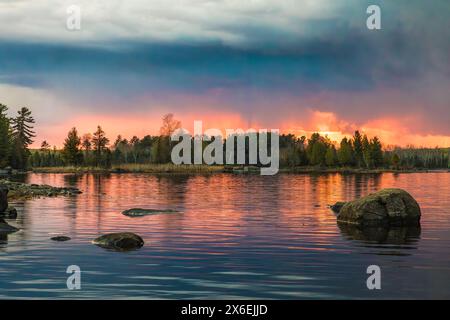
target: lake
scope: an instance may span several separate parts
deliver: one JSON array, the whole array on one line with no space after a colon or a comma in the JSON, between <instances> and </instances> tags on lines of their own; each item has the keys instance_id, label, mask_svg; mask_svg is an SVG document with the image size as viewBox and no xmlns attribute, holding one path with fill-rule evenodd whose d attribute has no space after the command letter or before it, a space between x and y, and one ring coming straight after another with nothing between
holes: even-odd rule
<instances>
[{"instance_id":1,"label":"lake","mask_svg":"<svg viewBox=\"0 0 450 320\"><path fill-rule=\"evenodd\" d=\"M208 175L156 175L136 174L82 175L60 174L30 174L16 179L30 183L77 187L84 193L75 197L38 199L12 203L19 211L18 219L6 221L22 230L0 238L0 298L199 299L329 299L366 298L373 299L450 298L450 173L429 173L345 175L339 174L280 174L273 176L218 174ZM338 228L335 215L326 206L337 201L349 200L386 187L404 188L416 198L422 209L421 228L368 232L354 228ZM129 231L142 236L146 243L140 250L125 252L108 251L90 243L102 233ZM176 213L133 218L122 215L122 211L134 207L180 210ZM78 265L81 269L81 290L68 290L66 285L68 265ZM367 268L370 264L381 267L381 290L367 290ZM54 242L49 238L60 233L73 239L66 242Z\"/></svg>"}]
</instances>

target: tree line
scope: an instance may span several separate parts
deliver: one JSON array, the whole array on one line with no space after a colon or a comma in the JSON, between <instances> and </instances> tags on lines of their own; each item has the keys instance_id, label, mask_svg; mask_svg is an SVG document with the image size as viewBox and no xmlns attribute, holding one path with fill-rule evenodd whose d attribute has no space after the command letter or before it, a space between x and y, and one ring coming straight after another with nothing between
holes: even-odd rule
<instances>
[{"instance_id":1,"label":"tree line","mask_svg":"<svg viewBox=\"0 0 450 320\"><path fill-rule=\"evenodd\" d=\"M21 108L15 117L10 118L6 115L8 108L0 103L0 168L10 166L16 169L25 169L31 167L45 167L78 166L109 168L113 165L132 164L147 164L151 163L162 164L171 162L171 150L175 143L170 140L170 136L176 129L181 128L181 123L174 118L173 114L168 114L163 117L159 135L147 135L141 138L134 136L129 140L119 135L115 140L111 141L100 125L93 133L80 134L76 128L72 128L68 133L61 150L50 146L46 141L42 142L40 149L30 150L29 146L34 142L35 134L33 130L34 120L28 108ZM423 168L427 169L450 168L450 149L438 148L416 148L412 147L384 149L382 143L378 137L369 137L356 130L352 137L345 137L338 143L333 142L326 136L314 133L308 138L304 136L298 137L292 134L286 134L280 135L280 167L299 167L303 166L365 168L369 169L382 168L405 169ZM203 141L204 146L211 142Z\"/></svg>"},{"instance_id":2,"label":"tree line","mask_svg":"<svg viewBox=\"0 0 450 320\"><path fill-rule=\"evenodd\" d=\"M30 154L29 146L33 143L33 139L35 136L33 129L34 120L29 109L24 107L19 110L16 116L11 118L7 116L8 107L6 105L0 104L0 168L10 166L17 169L23 169L28 166L31 153Z\"/></svg>"}]
</instances>

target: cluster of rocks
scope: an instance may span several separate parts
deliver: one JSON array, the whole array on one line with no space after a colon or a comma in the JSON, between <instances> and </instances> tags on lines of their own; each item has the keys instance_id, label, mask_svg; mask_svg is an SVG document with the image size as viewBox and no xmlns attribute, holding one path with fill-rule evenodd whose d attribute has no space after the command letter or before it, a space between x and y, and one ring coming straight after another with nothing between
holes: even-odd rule
<instances>
[{"instance_id":1,"label":"cluster of rocks","mask_svg":"<svg viewBox=\"0 0 450 320\"><path fill-rule=\"evenodd\" d=\"M55 187L47 185L28 184L19 182L15 182L4 179L0 181L0 188L8 189L10 193L9 196L14 199L26 199L44 197L71 196L83 193L76 188L66 187Z\"/></svg>"},{"instance_id":2,"label":"cluster of rocks","mask_svg":"<svg viewBox=\"0 0 450 320\"><path fill-rule=\"evenodd\" d=\"M0 233L12 233L18 231L18 229L12 226L11 226L4 220L5 218L10 219L15 219L17 216L17 212L15 208L9 206L8 201L8 195L9 191L7 187L0 186Z\"/></svg>"},{"instance_id":3,"label":"cluster of rocks","mask_svg":"<svg viewBox=\"0 0 450 320\"><path fill-rule=\"evenodd\" d=\"M416 226L420 225L421 210L416 200L405 190L391 188L382 190L364 197L348 202L338 202L330 208L337 213L337 221L340 223L351 224L363 226Z\"/></svg>"},{"instance_id":4,"label":"cluster of rocks","mask_svg":"<svg viewBox=\"0 0 450 320\"><path fill-rule=\"evenodd\" d=\"M16 232L18 229L8 224L4 219L15 219L17 216L17 210L8 204L8 196L12 195L16 198L50 197L62 195L66 196L75 195L81 193L77 188L59 188L46 185L30 185L22 183L5 180L0 180L0 234L7 234ZM103 248L119 251L126 251L141 248L144 244L144 240L139 236L133 233L125 232L123 233L113 233L104 235L94 240L93 243ZM177 212L170 210L157 210L131 209L127 211L129 216L141 216L149 214ZM63 235L51 237L53 241L63 242L71 240L71 238Z\"/></svg>"},{"instance_id":5,"label":"cluster of rocks","mask_svg":"<svg viewBox=\"0 0 450 320\"><path fill-rule=\"evenodd\" d=\"M0 182L0 233L6 234L15 232L20 230L6 223L5 219L17 219L17 210L8 204L8 197L16 200L19 199L28 199L38 197L46 197L67 196L79 194L82 192L75 188L64 188L54 187L46 185L28 184L10 181L6 179L2 179Z\"/></svg>"}]
</instances>

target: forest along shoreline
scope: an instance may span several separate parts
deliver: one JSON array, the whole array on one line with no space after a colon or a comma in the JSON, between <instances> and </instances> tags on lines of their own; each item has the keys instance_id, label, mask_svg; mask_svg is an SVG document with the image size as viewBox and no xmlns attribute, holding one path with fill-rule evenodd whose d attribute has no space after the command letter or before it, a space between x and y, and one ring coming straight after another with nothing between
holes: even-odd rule
<instances>
[{"instance_id":1,"label":"forest along shoreline","mask_svg":"<svg viewBox=\"0 0 450 320\"><path fill-rule=\"evenodd\" d=\"M260 168L263 164L259 160L254 164L247 160L244 165L175 165L170 161L174 145L171 136L176 130L182 128L180 121L176 120L173 114L163 116L159 135L147 135L142 138L134 136L129 140L119 135L113 144L99 124L94 134L87 133L81 136L75 127L69 131L61 149L51 146L45 139L38 150L30 147L35 143L36 134L34 130L35 120L30 109L24 107L19 109L15 117L10 117L7 106L0 103L0 174L12 174L20 172L61 173L102 173L205 174L222 172L237 173L260 173ZM312 133L309 139L305 136L299 137L293 134L280 134L279 139L279 171L287 173L374 173L392 172L396 173L450 171L450 148L424 148L387 146L376 136L370 137L356 129L352 137L344 136L340 142L331 140L326 134ZM233 142L239 138L247 139L245 134L228 136L225 140L231 139L234 145L233 155L237 155L237 143ZM213 143L211 139L202 141L204 149Z\"/></svg>"},{"instance_id":2,"label":"forest along shoreline","mask_svg":"<svg viewBox=\"0 0 450 320\"><path fill-rule=\"evenodd\" d=\"M115 173L119 174L132 173L165 174L209 174L220 173L243 174L259 174L260 167L254 166L219 166L199 165L147 164L138 164L136 165L129 165L113 166L112 168L92 167L75 167L71 166L65 167L43 167L35 168L27 172L38 173L74 174L95 173ZM362 168L340 167L333 168L327 167L285 167L279 169L279 173L303 173L312 174L331 173L354 174L368 174L391 173L420 173L443 172L450 172L450 169L425 169L421 168L409 169L390 169L384 168L370 169Z\"/></svg>"}]
</instances>

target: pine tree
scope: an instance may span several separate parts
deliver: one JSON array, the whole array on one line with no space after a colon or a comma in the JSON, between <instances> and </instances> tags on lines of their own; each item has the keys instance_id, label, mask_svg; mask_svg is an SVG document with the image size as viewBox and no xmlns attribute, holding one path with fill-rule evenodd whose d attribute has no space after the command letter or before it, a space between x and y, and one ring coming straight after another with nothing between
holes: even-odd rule
<instances>
[{"instance_id":1,"label":"pine tree","mask_svg":"<svg viewBox=\"0 0 450 320\"><path fill-rule=\"evenodd\" d=\"M7 166L9 164L9 160L11 148L11 136L10 121L6 114L8 109L6 105L0 104L0 168Z\"/></svg>"},{"instance_id":2,"label":"pine tree","mask_svg":"<svg viewBox=\"0 0 450 320\"><path fill-rule=\"evenodd\" d=\"M35 151L32 153L31 160L31 166L34 167L41 167L42 158L39 151Z\"/></svg>"},{"instance_id":3,"label":"pine tree","mask_svg":"<svg viewBox=\"0 0 450 320\"><path fill-rule=\"evenodd\" d=\"M91 149L92 145L91 141L92 139L92 135L88 133L89 134L84 134L82 138L82 147L87 154Z\"/></svg>"},{"instance_id":4,"label":"pine tree","mask_svg":"<svg viewBox=\"0 0 450 320\"><path fill-rule=\"evenodd\" d=\"M308 155L309 164L314 166L318 165L322 165L325 164L325 156L327 151L328 145L326 140L318 133L313 133L308 141L308 145L306 149L307 157Z\"/></svg>"},{"instance_id":5,"label":"pine tree","mask_svg":"<svg viewBox=\"0 0 450 320\"><path fill-rule=\"evenodd\" d=\"M383 152L381 143L379 139L375 136L371 141L370 143L370 147L371 157L373 162L373 166L377 168L382 166L383 164Z\"/></svg>"},{"instance_id":6,"label":"pine tree","mask_svg":"<svg viewBox=\"0 0 450 320\"><path fill-rule=\"evenodd\" d=\"M400 158L396 152L392 157L392 160L391 160L393 168L396 169L400 168L399 167L400 162Z\"/></svg>"},{"instance_id":7,"label":"pine tree","mask_svg":"<svg viewBox=\"0 0 450 320\"><path fill-rule=\"evenodd\" d=\"M105 132L102 130L101 126L97 126L97 131L93 134L92 141L95 159L95 165L98 166L101 164L103 154L107 148L106 148L109 142L109 139L105 136Z\"/></svg>"},{"instance_id":8,"label":"pine tree","mask_svg":"<svg viewBox=\"0 0 450 320\"><path fill-rule=\"evenodd\" d=\"M36 123L33 117L32 118L31 112L28 108L22 107L18 112L18 116L11 120L12 134L12 142L11 163L14 168L19 169L25 169L28 163L28 159L30 155L28 148L29 145L33 143L32 139L35 135L32 124Z\"/></svg>"},{"instance_id":9,"label":"pine tree","mask_svg":"<svg viewBox=\"0 0 450 320\"><path fill-rule=\"evenodd\" d=\"M83 155L80 149L81 139L78 135L77 129L75 127L70 130L66 139L65 138L64 147L62 153L63 158L66 164L73 165L78 165L82 163Z\"/></svg>"},{"instance_id":10,"label":"pine tree","mask_svg":"<svg viewBox=\"0 0 450 320\"><path fill-rule=\"evenodd\" d=\"M338 151L338 157L339 163L343 166L348 166L352 165L353 161L353 151L351 143L345 136L341 141L339 150Z\"/></svg>"},{"instance_id":11,"label":"pine tree","mask_svg":"<svg viewBox=\"0 0 450 320\"><path fill-rule=\"evenodd\" d=\"M353 143L354 155L355 161L357 166L360 167L364 164L363 147L362 140L363 140L361 135L359 131L355 131L353 138Z\"/></svg>"},{"instance_id":12,"label":"pine tree","mask_svg":"<svg viewBox=\"0 0 450 320\"><path fill-rule=\"evenodd\" d=\"M450 168L450 148L447 153L448 162L448 166L446 167Z\"/></svg>"},{"instance_id":13,"label":"pine tree","mask_svg":"<svg viewBox=\"0 0 450 320\"><path fill-rule=\"evenodd\" d=\"M364 135L362 143L363 149L363 154L364 162L367 168L372 168L373 166L372 154L371 149L371 145L367 136L365 135Z\"/></svg>"},{"instance_id":14,"label":"pine tree","mask_svg":"<svg viewBox=\"0 0 450 320\"><path fill-rule=\"evenodd\" d=\"M332 167L336 165L338 161L336 149L333 144L332 146L328 148L326 153L325 158L326 165Z\"/></svg>"}]
</instances>

